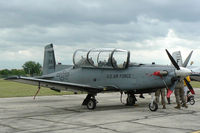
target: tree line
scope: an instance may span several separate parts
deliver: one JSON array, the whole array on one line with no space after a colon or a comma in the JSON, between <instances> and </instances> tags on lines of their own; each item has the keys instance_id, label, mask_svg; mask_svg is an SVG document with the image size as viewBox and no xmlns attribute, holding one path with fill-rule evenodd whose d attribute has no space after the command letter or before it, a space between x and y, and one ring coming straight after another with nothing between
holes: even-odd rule
<instances>
[{"instance_id":1,"label":"tree line","mask_svg":"<svg viewBox=\"0 0 200 133\"><path fill-rule=\"evenodd\" d=\"M22 66L22 69L10 69L12 70L6 69L0 70L0 78L4 78L10 76L16 75L27 76L35 76L42 75L42 65L41 67L40 63L37 62L37 63L33 61L29 61L25 62Z\"/></svg>"}]
</instances>

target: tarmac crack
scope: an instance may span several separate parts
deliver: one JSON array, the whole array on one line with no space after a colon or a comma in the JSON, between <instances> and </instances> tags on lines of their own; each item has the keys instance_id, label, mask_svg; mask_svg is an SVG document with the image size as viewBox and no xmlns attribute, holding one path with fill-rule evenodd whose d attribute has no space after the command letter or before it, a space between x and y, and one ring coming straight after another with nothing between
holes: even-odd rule
<instances>
[{"instance_id":1,"label":"tarmac crack","mask_svg":"<svg viewBox=\"0 0 200 133\"><path fill-rule=\"evenodd\" d=\"M163 128L170 129L168 128L172 129L176 129L185 131L186 130L191 131L195 131L192 129L180 128L170 127L160 126L148 124L137 122L132 122L134 121L130 122L133 123L147 126L161 128Z\"/></svg>"},{"instance_id":2,"label":"tarmac crack","mask_svg":"<svg viewBox=\"0 0 200 133\"><path fill-rule=\"evenodd\" d=\"M5 124L0 123L0 126L7 127L12 129L18 132L21 131L25 131L23 130L18 128Z\"/></svg>"},{"instance_id":3,"label":"tarmac crack","mask_svg":"<svg viewBox=\"0 0 200 133\"><path fill-rule=\"evenodd\" d=\"M120 123L127 122L139 124L147 126L162 128L168 128L182 130L195 131L192 129L181 128L167 127L154 125L148 124L138 122L136 122L140 120L151 119L165 117L173 116L178 115L187 114L189 113L181 113L177 114L177 113L172 114L165 112L161 112L165 114L157 115L154 117L152 117L152 115L145 116L142 118L134 119L130 120L120 121L110 122L102 124L98 124L100 125L98 126L103 125L101 126L106 125ZM191 115L194 115L196 112L197 111L191 111Z\"/></svg>"},{"instance_id":4,"label":"tarmac crack","mask_svg":"<svg viewBox=\"0 0 200 133\"><path fill-rule=\"evenodd\" d=\"M186 130L191 131L195 131L193 129L181 128L171 127L161 126L149 124L146 124L141 122L137 122L137 121L147 119L153 119L157 118L166 117L178 115L188 114L189 113L183 113L185 112L181 113L179 112L178 114L176 113L172 114L165 112L164 111L165 115L164 114L162 115L157 116L159 115L156 116L158 117L152 117L146 116L142 119L140 119L129 121L129 122L143 125L148 126L162 128L166 128L169 129L167 128L173 129L184 130L184 131ZM197 112L195 111L191 111L191 115L195 115L193 114Z\"/></svg>"},{"instance_id":5,"label":"tarmac crack","mask_svg":"<svg viewBox=\"0 0 200 133\"><path fill-rule=\"evenodd\" d=\"M89 129L94 128L98 128L111 131L118 133L129 133L127 132L123 132L115 130L110 128L109 128L104 127L100 126L105 124L101 124L97 125L98 124L92 125L94 124L90 125L86 123L69 123L65 122L55 121L44 119L32 118L30 118L28 119L41 120L55 123L66 124L74 126L78 126L77 127L71 128L66 128L60 129L58 130L70 129L74 129L78 130L76 129L87 128ZM46 132L48 131L43 131ZM52 131L51 129L50 131Z\"/></svg>"},{"instance_id":6,"label":"tarmac crack","mask_svg":"<svg viewBox=\"0 0 200 133\"><path fill-rule=\"evenodd\" d=\"M43 106L45 107L56 110L61 110L73 112L78 113L84 113L86 111L82 111L77 109L63 108L57 108L49 106ZM65 113L66 113L66 112L65 111Z\"/></svg>"},{"instance_id":7,"label":"tarmac crack","mask_svg":"<svg viewBox=\"0 0 200 133\"><path fill-rule=\"evenodd\" d=\"M98 126L96 125L98 128L111 131L119 133L130 133L128 132L124 132L113 129L105 127Z\"/></svg>"},{"instance_id":8,"label":"tarmac crack","mask_svg":"<svg viewBox=\"0 0 200 133\"><path fill-rule=\"evenodd\" d=\"M13 117L1 118L1 120L17 119L26 118L35 117L46 116L50 116L59 115L66 114L66 112L59 111L61 112L57 111L56 113L50 113L38 112L39 114L32 115L28 115L28 112L27 115L15 117ZM74 116L74 114L78 114L79 113L70 112L71 116Z\"/></svg>"},{"instance_id":9,"label":"tarmac crack","mask_svg":"<svg viewBox=\"0 0 200 133\"><path fill-rule=\"evenodd\" d=\"M46 129L48 129L47 127L39 128L37 128L37 130L44 129L44 130L45 131L39 131L42 132L46 132L62 130L74 129L79 130L84 130L94 128L98 128L111 131L118 133L129 133L127 132L122 132L112 129L104 127L102 127L98 125L94 124L96 125L91 125L84 123L69 123L57 121L55 121L44 119L32 118L28 118L30 119L37 120L41 120L50 122L55 123L66 124L71 125L76 127L62 128L57 129L51 130L53 129L49 130L45 130ZM30 129L27 131L32 131L35 129ZM83 129L84 128L86 129Z\"/></svg>"}]
</instances>

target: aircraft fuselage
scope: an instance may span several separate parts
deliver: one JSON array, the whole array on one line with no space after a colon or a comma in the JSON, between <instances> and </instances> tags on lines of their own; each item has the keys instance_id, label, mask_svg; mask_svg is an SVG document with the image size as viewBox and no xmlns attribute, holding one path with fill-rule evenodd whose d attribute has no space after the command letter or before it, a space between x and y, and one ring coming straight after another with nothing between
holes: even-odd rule
<instances>
[{"instance_id":1,"label":"aircraft fuselage","mask_svg":"<svg viewBox=\"0 0 200 133\"><path fill-rule=\"evenodd\" d=\"M165 88L166 86L163 81L163 80L166 82L167 86L171 86L173 84L171 79L175 76L174 69L175 71L174 67L169 66L153 65L134 65L136 66L131 66L126 69L109 69L89 68L85 67L79 68L70 67L70 68L54 73L52 73L52 75L56 75L52 80L67 82L74 83L84 84L97 87L100 86L111 86L117 89L115 90L117 91L132 91L150 89L150 90L154 89ZM157 71L167 71L169 75L163 77L152 75L152 74Z\"/></svg>"}]
</instances>

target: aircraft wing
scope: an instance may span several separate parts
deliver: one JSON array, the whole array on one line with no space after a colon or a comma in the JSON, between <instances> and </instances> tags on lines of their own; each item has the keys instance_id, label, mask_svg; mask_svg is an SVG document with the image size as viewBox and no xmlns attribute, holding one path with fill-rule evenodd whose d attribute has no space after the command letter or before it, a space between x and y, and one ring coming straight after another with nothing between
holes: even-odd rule
<instances>
[{"instance_id":1,"label":"aircraft wing","mask_svg":"<svg viewBox=\"0 0 200 133\"><path fill-rule=\"evenodd\" d=\"M200 74L192 74L191 76L190 74L190 79L193 81L199 81L200 83Z\"/></svg>"},{"instance_id":2,"label":"aircraft wing","mask_svg":"<svg viewBox=\"0 0 200 133\"><path fill-rule=\"evenodd\" d=\"M40 86L50 88L53 90L59 91L62 90L74 90L83 91L91 93L97 93L103 91L107 89L106 87L98 86L100 87L95 87L88 85L73 83L68 82L64 82L52 80L42 79L30 77L26 77L16 76L14 77L10 77L5 80L9 80L23 83L28 84Z\"/></svg>"},{"instance_id":3,"label":"aircraft wing","mask_svg":"<svg viewBox=\"0 0 200 133\"><path fill-rule=\"evenodd\" d=\"M198 66L188 66L187 68L191 70L192 72L192 74L190 76L191 80L194 81L200 81L200 67Z\"/></svg>"}]
</instances>

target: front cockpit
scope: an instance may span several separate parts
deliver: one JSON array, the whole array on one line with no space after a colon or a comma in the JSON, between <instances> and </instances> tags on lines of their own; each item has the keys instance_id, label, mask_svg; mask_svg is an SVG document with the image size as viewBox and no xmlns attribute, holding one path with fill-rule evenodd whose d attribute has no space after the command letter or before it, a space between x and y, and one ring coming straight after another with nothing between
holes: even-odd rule
<instances>
[{"instance_id":1,"label":"front cockpit","mask_svg":"<svg viewBox=\"0 0 200 133\"><path fill-rule=\"evenodd\" d=\"M124 69L128 67L129 66L130 58L130 52L126 50L118 49L110 49L106 48L108 49L94 49L88 50L80 49L75 51L73 57L73 62L75 67L86 67L101 68L118 69Z\"/></svg>"}]
</instances>

